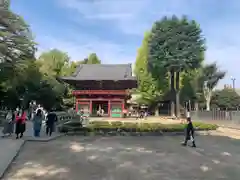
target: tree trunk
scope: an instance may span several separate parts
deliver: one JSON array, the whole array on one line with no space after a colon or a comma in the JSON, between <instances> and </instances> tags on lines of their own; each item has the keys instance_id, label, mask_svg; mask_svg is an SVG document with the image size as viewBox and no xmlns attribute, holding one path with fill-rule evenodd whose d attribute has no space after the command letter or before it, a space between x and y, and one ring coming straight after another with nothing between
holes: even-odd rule
<instances>
[{"instance_id":1,"label":"tree trunk","mask_svg":"<svg viewBox=\"0 0 240 180\"><path fill-rule=\"evenodd\" d=\"M180 71L176 72L176 115L179 119L180 115L180 93L179 89L180 89L179 85L180 81L180 72L178 72Z\"/></svg>"},{"instance_id":2,"label":"tree trunk","mask_svg":"<svg viewBox=\"0 0 240 180\"><path fill-rule=\"evenodd\" d=\"M159 116L159 108L158 105L155 109L155 116Z\"/></svg>"},{"instance_id":3,"label":"tree trunk","mask_svg":"<svg viewBox=\"0 0 240 180\"><path fill-rule=\"evenodd\" d=\"M198 111L199 109L199 105L197 101L194 102L194 107L195 111Z\"/></svg>"},{"instance_id":4,"label":"tree trunk","mask_svg":"<svg viewBox=\"0 0 240 180\"><path fill-rule=\"evenodd\" d=\"M210 98L206 100L206 110L209 111L210 111Z\"/></svg>"},{"instance_id":5,"label":"tree trunk","mask_svg":"<svg viewBox=\"0 0 240 180\"><path fill-rule=\"evenodd\" d=\"M175 117L175 102L173 101L171 101L171 116L174 117Z\"/></svg>"},{"instance_id":6,"label":"tree trunk","mask_svg":"<svg viewBox=\"0 0 240 180\"><path fill-rule=\"evenodd\" d=\"M206 110L209 111L210 111L210 106L212 94L212 92L209 88L208 90L205 94L206 106Z\"/></svg>"},{"instance_id":7,"label":"tree trunk","mask_svg":"<svg viewBox=\"0 0 240 180\"><path fill-rule=\"evenodd\" d=\"M171 99L171 116L174 117L175 115L175 96L176 98L175 93L175 74L173 70L171 70L170 73L170 85Z\"/></svg>"}]
</instances>

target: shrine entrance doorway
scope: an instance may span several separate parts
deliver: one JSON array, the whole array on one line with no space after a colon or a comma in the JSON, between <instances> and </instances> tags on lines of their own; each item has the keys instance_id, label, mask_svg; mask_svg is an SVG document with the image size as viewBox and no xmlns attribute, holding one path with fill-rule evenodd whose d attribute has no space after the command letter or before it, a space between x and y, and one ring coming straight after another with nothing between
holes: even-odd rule
<instances>
[{"instance_id":1,"label":"shrine entrance doorway","mask_svg":"<svg viewBox=\"0 0 240 180\"><path fill-rule=\"evenodd\" d=\"M95 116L108 116L108 101L92 101L92 115Z\"/></svg>"}]
</instances>

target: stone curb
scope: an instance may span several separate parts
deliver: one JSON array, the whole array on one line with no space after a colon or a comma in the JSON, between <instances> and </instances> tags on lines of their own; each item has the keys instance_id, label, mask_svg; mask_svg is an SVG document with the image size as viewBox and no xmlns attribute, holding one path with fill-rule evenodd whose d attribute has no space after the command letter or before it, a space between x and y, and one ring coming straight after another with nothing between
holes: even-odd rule
<instances>
[{"instance_id":1,"label":"stone curb","mask_svg":"<svg viewBox=\"0 0 240 180\"><path fill-rule=\"evenodd\" d=\"M108 133L98 132L95 134L86 134L79 132L68 132L70 133L66 133L63 135L70 136L76 136L74 135L83 136L100 137L105 137L105 136L109 137L114 136L147 136L181 136L185 135L185 132L159 132L155 133L147 132L140 132L142 133L136 132L116 132L118 133L112 132ZM204 131L195 131L195 135L210 135L210 132L213 131L217 131L215 130L206 130Z\"/></svg>"},{"instance_id":2,"label":"stone curb","mask_svg":"<svg viewBox=\"0 0 240 180\"><path fill-rule=\"evenodd\" d=\"M60 134L58 135L48 139L34 139L28 138L30 139L24 139L22 143L16 152L16 154L11 158L9 162L6 166L7 167L3 170L2 174L0 171L0 180L4 177L6 173L9 169L11 165L17 157L23 148L25 144L25 143L30 142L48 142L54 140L63 136L63 134Z\"/></svg>"},{"instance_id":3,"label":"stone curb","mask_svg":"<svg viewBox=\"0 0 240 180\"><path fill-rule=\"evenodd\" d=\"M18 149L15 155L10 159L9 163L8 163L3 171L4 172L0 172L0 180L4 177L6 173L9 169L14 160L15 160L21 151L24 146L26 142L26 140L23 140L22 144L21 145Z\"/></svg>"},{"instance_id":4,"label":"stone curb","mask_svg":"<svg viewBox=\"0 0 240 180\"><path fill-rule=\"evenodd\" d=\"M238 130L240 131L240 128L227 126L228 125L218 125L219 127L231 129Z\"/></svg>"},{"instance_id":5,"label":"stone curb","mask_svg":"<svg viewBox=\"0 0 240 180\"><path fill-rule=\"evenodd\" d=\"M46 139L37 139L39 138L33 139L34 138L25 139L25 141L30 142L48 142L54 140L63 136L64 136L64 134L61 134L57 135L53 137Z\"/></svg>"}]
</instances>

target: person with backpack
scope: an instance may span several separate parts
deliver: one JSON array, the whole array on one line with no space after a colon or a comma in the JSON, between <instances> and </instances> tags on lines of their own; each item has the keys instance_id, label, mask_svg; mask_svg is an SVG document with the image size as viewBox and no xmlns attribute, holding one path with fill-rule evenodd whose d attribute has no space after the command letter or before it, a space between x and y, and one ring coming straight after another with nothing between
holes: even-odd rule
<instances>
[{"instance_id":1,"label":"person with backpack","mask_svg":"<svg viewBox=\"0 0 240 180\"><path fill-rule=\"evenodd\" d=\"M46 118L47 119L46 122L46 135L51 136L53 131L54 131L55 127L55 123L57 122L57 116L53 111L52 109L48 114Z\"/></svg>"}]
</instances>

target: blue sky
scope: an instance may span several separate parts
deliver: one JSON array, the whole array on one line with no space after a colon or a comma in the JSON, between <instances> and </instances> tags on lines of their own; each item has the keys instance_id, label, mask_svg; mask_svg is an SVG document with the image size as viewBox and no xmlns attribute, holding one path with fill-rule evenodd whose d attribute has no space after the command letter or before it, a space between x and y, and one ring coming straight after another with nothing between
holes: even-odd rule
<instances>
[{"instance_id":1,"label":"blue sky","mask_svg":"<svg viewBox=\"0 0 240 180\"><path fill-rule=\"evenodd\" d=\"M133 63L136 57L137 49L140 45L145 31L151 29L152 23L165 15L187 15L189 18L194 19L200 24L207 41L206 61L209 62L217 61L220 67L228 72L227 77L219 84L221 86L226 83L231 83L230 76L236 77L236 87L240 87L240 73L237 73L240 65L240 24L239 20L240 14L240 0L37 0L12 0L11 8L17 13L23 16L27 23L30 25L38 45L38 55L42 52L55 48L62 50L68 53L72 60L81 60L86 57L92 52L96 52L104 63Z\"/></svg>"}]
</instances>

